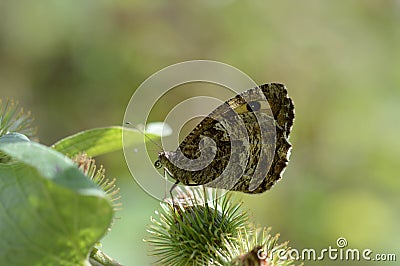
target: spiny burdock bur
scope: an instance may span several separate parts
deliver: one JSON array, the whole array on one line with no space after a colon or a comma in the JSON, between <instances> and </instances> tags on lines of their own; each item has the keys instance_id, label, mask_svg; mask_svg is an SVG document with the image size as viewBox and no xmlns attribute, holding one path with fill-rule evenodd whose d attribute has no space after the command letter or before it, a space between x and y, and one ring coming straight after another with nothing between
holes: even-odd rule
<instances>
[{"instance_id":1,"label":"spiny burdock bur","mask_svg":"<svg viewBox=\"0 0 400 266\"><path fill-rule=\"evenodd\" d=\"M282 256L289 250L287 242L278 244L279 235L270 236L270 228L256 228L249 220L247 211L242 210L241 203L232 197L232 193L223 193L214 189L194 190L177 188L178 194L176 198L167 200L161 203L161 209L155 212L156 216L151 218L151 223L148 227L149 236L145 241L149 243L151 247L150 254L154 256L156 265L174 266L187 265L213 265L222 266L226 265L241 266L275 266L294 265L294 260L282 260L273 254L279 250Z\"/></svg>"}]
</instances>

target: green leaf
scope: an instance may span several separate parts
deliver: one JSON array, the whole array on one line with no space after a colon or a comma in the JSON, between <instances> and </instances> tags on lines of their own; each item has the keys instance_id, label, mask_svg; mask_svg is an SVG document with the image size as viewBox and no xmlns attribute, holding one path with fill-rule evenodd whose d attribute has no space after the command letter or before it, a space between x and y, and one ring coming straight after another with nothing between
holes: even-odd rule
<instances>
[{"instance_id":1,"label":"green leaf","mask_svg":"<svg viewBox=\"0 0 400 266\"><path fill-rule=\"evenodd\" d=\"M87 262L87 256L93 246L104 235L112 220L112 207L104 192L99 188L76 167L70 159L52 149L34 142L18 141L18 136L11 137L7 141L0 137L0 151L13 159L9 163L0 163L0 265L82 265Z\"/></svg>"},{"instance_id":2,"label":"green leaf","mask_svg":"<svg viewBox=\"0 0 400 266\"><path fill-rule=\"evenodd\" d=\"M76 154L83 151L92 157L122 149L123 145L122 138L122 134L124 131L124 145L131 145L137 143L143 143L144 134L138 130L115 126L111 127L97 128L80 132L65 138L55 143L52 147L56 150L71 157ZM146 134L147 139L156 139L160 136L153 134Z\"/></svg>"},{"instance_id":3,"label":"green leaf","mask_svg":"<svg viewBox=\"0 0 400 266\"><path fill-rule=\"evenodd\" d=\"M20 133L14 132L10 133L9 133L1 137L0 138L0 143L9 143L13 142L30 141L29 138L24 135Z\"/></svg>"}]
</instances>

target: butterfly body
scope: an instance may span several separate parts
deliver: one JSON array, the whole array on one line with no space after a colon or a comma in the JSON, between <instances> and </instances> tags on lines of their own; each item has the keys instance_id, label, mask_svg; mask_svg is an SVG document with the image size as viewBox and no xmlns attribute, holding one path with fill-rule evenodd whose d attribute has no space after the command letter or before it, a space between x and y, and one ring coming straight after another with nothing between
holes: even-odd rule
<instances>
[{"instance_id":1,"label":"butterfly body","mask_svg":"<svg viewBox=\"0 0 400 266\"><path fill-rule=\"evenodd\" d=\"M166 151L159 153L159 162L174 179L186 185L204 185L208 187L220 188L248 193L261 193L271 188L274 183L281 178L282 173L287 164L291 145L288 138L294 119L294 108L293 103L287 95L286 88L281 84L272 83L260 86L246 91L225 102L203 119L181 143L176 151ZM267 101L270 106L265 106Z\"/></svg>"}]
</instances>

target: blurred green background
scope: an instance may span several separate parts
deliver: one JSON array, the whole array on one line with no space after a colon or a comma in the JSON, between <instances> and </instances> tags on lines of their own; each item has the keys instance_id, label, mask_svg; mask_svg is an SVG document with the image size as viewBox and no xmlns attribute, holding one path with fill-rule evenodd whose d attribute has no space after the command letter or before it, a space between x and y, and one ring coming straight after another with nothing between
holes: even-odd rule
<instances>
[{"instance_id":1,"label":"blurred green background","mask_svg":"<svg viewBox=\"0 0 400 266\"><path fill-rule=\"evenodd\" d=\"M210 59L224 62L236 67L248 74L259 84L276 81L286 83L296 108L296 119L291 140L294 147L291 160L283 179L270 191L262 195L242 195L245 207L249 209L256 224L273 227L273 232L281 232L281 241L289 240L292 247L321 249L335 246L337 237L346 237L350 248L371 249L376 253L395 253L400 261L400 180L399 176L400 140L400 0L330 1L307 0L303 1L237 1L231 0L211 1L112 1L98 0L94 1L0 1L0 91L3 98L12 97L35 115L41 143L50 144L69 134L94 127L122 124L125 108L134 90L150 75L168 65L191 59ZM158 205L156 201L140 189L128 172L122 152L115 153L98 158L98 162L105 165L109 177L117 177L122 196L123 208L111 233L104 238L103 250L126 265L148 265L152 259L147 256L148 246L141 240L147 236L145 228ZM365 265L365 262L326 261L320 262L306 262L306 265ZM397 265L398 262L370 262L366 265Z\"/></svg>"}]
</instances>

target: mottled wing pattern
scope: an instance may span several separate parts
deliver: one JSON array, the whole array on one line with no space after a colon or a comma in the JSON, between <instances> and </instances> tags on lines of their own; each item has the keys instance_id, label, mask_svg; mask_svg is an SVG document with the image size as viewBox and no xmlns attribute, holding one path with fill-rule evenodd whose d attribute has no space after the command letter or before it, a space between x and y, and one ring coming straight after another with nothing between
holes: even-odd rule
<instances>
[{"instance_id":1,"label":"mottled wing pattern","mask_svg":"<svg viewBox=\"0 0 400 266\"><path fill-rule=\"evenodd\" d=\"M225 102L202 120L178 147L186 157L192 160L199 158L203 152L213 152L214 158L208 166L200 170L192 171L179 168L167 160L164 166L172 176L175 179L186 185L194 184L239 191L247 193L261 193L269 189L276 181L280 179L283 171L287 164L291 145L288 141L289 134L293 124L294 116L294 106L287 94L285 86L281 84L274 83L262 85L246 91ZM205 138L213 140L214 147L205 147L200 145ZM257 104L266 98L270 108L265 108ZM164 152L162 156L173 157L177 152ZM199 147L203 147L201 151Z\"/></svg>"}]
</instances>

